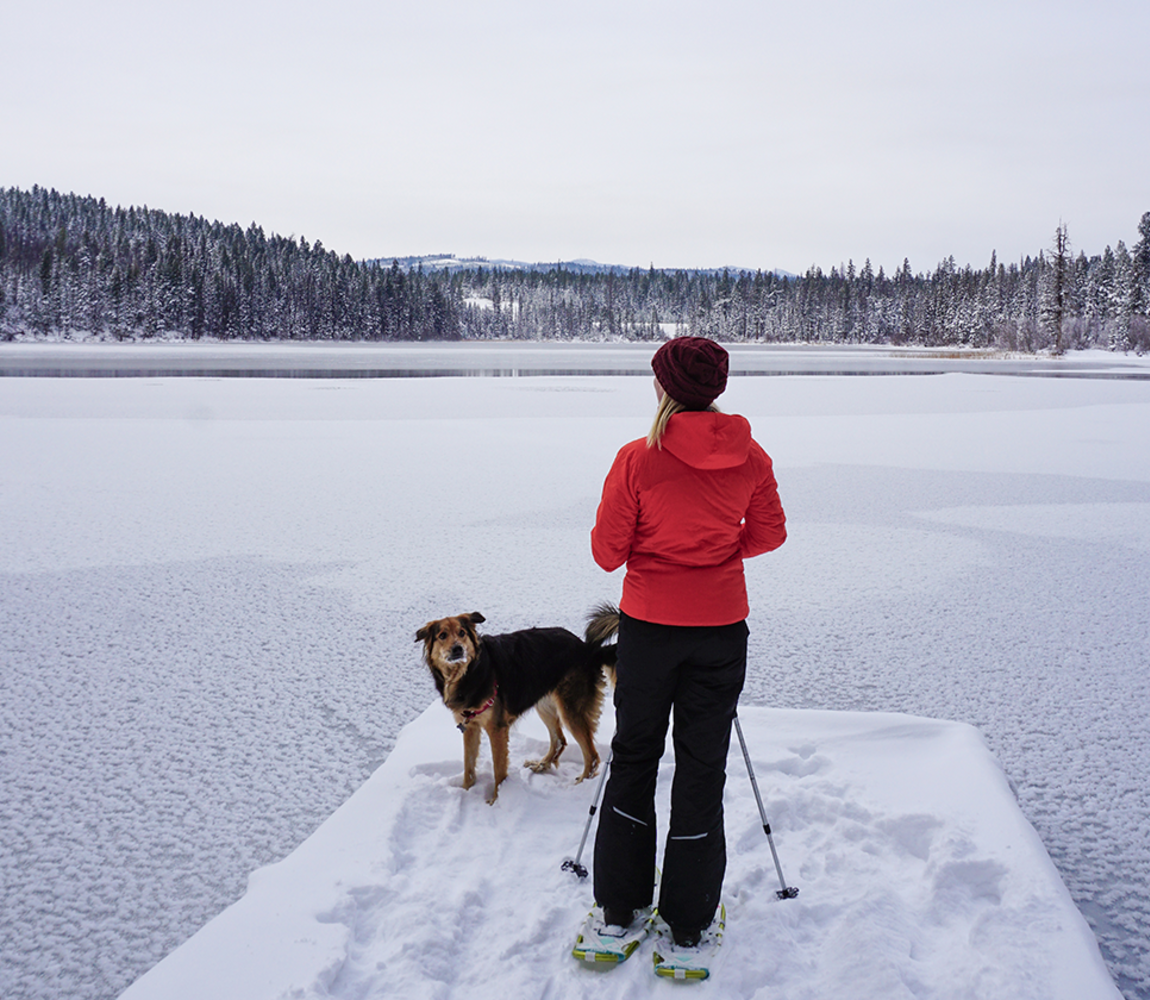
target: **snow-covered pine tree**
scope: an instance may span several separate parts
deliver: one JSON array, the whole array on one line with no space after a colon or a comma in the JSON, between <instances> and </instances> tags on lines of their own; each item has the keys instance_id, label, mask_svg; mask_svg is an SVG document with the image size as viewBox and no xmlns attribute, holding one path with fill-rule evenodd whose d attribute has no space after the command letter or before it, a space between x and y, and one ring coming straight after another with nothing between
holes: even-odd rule
<instances>
[{"instance_id":1,"label":"snow-covered pine tree","mask_svg":"<svg viewBox=\"0 0 1150 1000\"><path fill-rule=\"evenodd\" d=\"M1050 255L1043 270L1040 288L1040 319L1042 330L1049 339L1054 355L1063 355L1065 348L1065 327L1070 297L1070 285L1073 275L1073 264L1067 227L1060 220L1052 242Z\"/></svg>"},{"instance_id":2,"label":"snow-covered pine tree","mask_svg":"<svg viewBox=\"0 0 1150 1000\"><path fill-rule=\"evenodd\" d=\"M1134 247L1131 256L1132 271L1131 311L1128 340L1137 352L1141 354L1150 349L1150 212L1145 212L1142 217L1138 226L1139 238Z\"/></svg>"},{"instance_id":3,"label":"snow-covered pine tree","mask_svg":"<svg viewBox=\"0 0 1150 1000\"><path fill-rule=\"evenodd\" d=\"M1136 278L1133 261L1124 241L1119 240L1114 253L1114 273L1111 291L1111 302L1110 309L1114 328L1110 338L1111 349L1126 351L1131 350L1130 329L1133 312Z\"/></svg>"}]
</instances>

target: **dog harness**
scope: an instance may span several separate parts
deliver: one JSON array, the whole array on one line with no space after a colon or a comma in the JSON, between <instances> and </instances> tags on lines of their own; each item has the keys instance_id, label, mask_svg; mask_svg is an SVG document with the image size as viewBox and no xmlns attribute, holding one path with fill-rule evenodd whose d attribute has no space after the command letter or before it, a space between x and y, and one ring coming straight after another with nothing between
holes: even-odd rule
<instances>
[{"instance_id":1,"label":"dog harness","mask_svg":"<svg viewBox=\"0 0 1150 1000\"><path fill-rule=\"evenodd\" d=\"M467 709L461 710L461 714L464 718L465 722L459 723L457 727L462 733L468 723L492 707L496 699L498 692L497 682L494 686L492 695L483 705L476 709Z\"/></svg>"}]
</instances>

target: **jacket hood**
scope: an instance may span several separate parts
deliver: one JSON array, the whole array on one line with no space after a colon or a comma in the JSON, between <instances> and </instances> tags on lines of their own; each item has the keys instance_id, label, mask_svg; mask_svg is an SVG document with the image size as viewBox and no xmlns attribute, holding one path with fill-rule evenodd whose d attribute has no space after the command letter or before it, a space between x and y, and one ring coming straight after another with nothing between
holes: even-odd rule
<instances>
[{"instance_id":1,"label":"jacket hood","mask_svg":"<svg viewBox=\"0 0 1150 1000\"><path fill-rule=\"evenodd\" d=\"M705 411L683 411L673 415L668 423L661 442L663 448L693 468L704 469L716 469L738 467L747 461L752 440L749 422L743 416Z\"/></svg>"}]
</instances>

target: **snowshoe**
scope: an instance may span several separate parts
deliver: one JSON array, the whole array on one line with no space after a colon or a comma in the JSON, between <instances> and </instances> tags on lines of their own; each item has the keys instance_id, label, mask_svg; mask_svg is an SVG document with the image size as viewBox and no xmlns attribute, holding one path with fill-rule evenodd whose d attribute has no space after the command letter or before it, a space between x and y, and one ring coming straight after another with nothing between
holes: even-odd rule
<instances>
[{"instance_id":1,"label":"snowshoe","mask_svg":"<svg viewBox=\"0 0 1150 1000\"><path fill-rule=\"evenodd\" d=\"M654 917L654 907L648 907L638 910L630 926L626 928L604 924L602 907L595 905L583 923L572 951L573 957L580 961L590 963L605 963L616 965L626 960L639 946L649 933Z\"/></svg>"},{"instance_id":2,"label":"snowshoe","mask_svg":"<svg viewBox=\"0 0 1150 1000\"><path fill-rule=\"evenodd\" d=\"M715 919L709 927L703 930L698 944L693 947L683 947L676 944L670 928L661 918L656 916L653 923L655 938L653 957L656 974L661 977L683 980L701 980L709 977L717 959L725 926L725 906L721 904Z\"/></svg>"}]
</instances>

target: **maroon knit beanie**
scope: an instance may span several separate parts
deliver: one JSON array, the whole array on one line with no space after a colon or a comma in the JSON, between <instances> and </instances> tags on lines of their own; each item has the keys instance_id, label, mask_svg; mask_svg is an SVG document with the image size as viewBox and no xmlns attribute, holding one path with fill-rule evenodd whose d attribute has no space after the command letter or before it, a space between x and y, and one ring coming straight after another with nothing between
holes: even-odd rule
<instances>
[{"instance_id":1,"label":"maroon knit beanie","mask_svg":"<svg viewBox=\"0 0 1150 1000\"><path fill-rule=\"evenodd\" d=\"M721 345L709 339L696 337L678 337L664 343L655 354L651 362L655 375L666 394L689 409L704 410L725 390L728 374L728 353Z\"/></svg>"}]
</instances>

